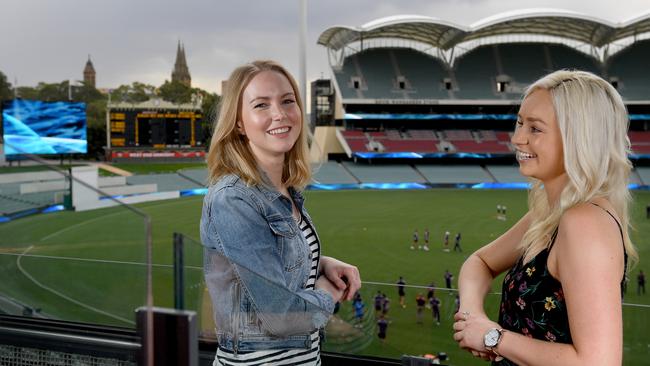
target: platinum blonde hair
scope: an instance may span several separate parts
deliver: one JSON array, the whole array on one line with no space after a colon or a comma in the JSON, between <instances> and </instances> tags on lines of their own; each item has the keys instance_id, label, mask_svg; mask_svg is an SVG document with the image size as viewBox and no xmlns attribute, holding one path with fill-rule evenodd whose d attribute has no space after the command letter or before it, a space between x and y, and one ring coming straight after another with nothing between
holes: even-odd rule
<instances>
[{"instance_id":1,"label":"platinum blonde hair","mask_svg":"<svg viewBox=\"0 0 650 366\"><path fill-rule=\"evenodd\" d=\"M529 209L532 214L532 222L521 243L525 262L530 260L541 251L549 247L553 231L558 227L561 216L567 209L600 197L606 197L614 208L622 226L624 246L628 255L633 261L639 258L629 236L630 223L628 209L631 198L628 188L628 178L633 166L627 157L630 150L630 141L627 134L629 123L627 111L621 97L614 87L601 78L589 72L560 70L544 76L529 87L524 94L524 99L538 89L544 89L550 92L563 143L563 160L568 182L561 193L559 201L556 205L550 206L542 182L532 178L532 186L528 198Z\"/></svg>"}]
</instances>

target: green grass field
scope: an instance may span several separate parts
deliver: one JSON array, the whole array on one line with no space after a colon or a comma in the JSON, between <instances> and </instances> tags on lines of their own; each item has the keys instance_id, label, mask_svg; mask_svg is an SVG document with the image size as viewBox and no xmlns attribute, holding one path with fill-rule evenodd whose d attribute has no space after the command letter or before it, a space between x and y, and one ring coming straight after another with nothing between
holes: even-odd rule
<instances>
[{"instance_id":1,"label":"green grass field","mask_svg":"<svg viewBox=\"0 0 650 366\"><path fill-rule=\"evenodd\" d=\"M443 275L446 268L456 275L466 256L505 231L526 211L526 195L524 191L445 190L307 192L307 206L316 224L323 243L323 253L357 265L365 282L387 283L391 285L365 284L361 293L369 311L361 330L350 327L351 305L345 302L337 316L344 321L334 322L325 349L397 358L402 354L423 354L443 351L450 355L449 364L458 365L484 364L458 348L452 338L451 322L454 296L440 290L435 293L442 301L442 324L435 325L429 312L425 311L424 324L416 324L414 300L417 293L425 289L407 288L407 308L399 308L395 283L400 274L411 285L444 284ZM0 225L0 276L0 294L36 308L46 315L69 320L126 326L132 326L134 308L144 303L145 268L140 264L145 258L144 219L121 207L86 212L63 212L29 217ZM155 301L158 306L172 307L173 300L171 262L173 232L179 232L197 240L202 196L142 204L137 207L152 217L154 245L154 281ZM625 365L643 365L650 355L650 307L624 306ZM650 192L636 192L634 196L633 223L636 229L631 235L641 254L641 261L630 275L631 280L625 303L650 305L650 295L636 296L636 275L648 262L646 258L650 253L650 220L645 218L645 206L650 203ZM200 257L201 249L199 243L187 243L187 306L203 313L205 305L201 285ZM376 339L371 297L378 291L386 292L392 303L387 343L381 345ZM463 253L442 252L442 237L445 230L462 233ZM431 252L409 250L413 230L417 228L421 235L427 226L431 232ZM496 204L508 206L508 218L505 222L496 219ZM500 297L491 294L486 301L490 314L495 314ZM210 314L200 314L202 325L208 324ZM498 280L493 290L500 291Z\"/></svg>"}]
</instances>

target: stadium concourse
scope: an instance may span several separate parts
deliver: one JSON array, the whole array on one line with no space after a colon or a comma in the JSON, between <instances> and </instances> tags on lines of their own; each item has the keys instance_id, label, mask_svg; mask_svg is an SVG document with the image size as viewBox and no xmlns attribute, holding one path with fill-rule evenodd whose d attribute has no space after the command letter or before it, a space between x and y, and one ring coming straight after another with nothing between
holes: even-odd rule
<instances>
[{"instance_id":1,"label":"stadium concourse","mask_svg":"<svg viewBox=\"0 0 650 366\"><path fill-rule=\"evenodd\" d=\"M316 147L311 154L317 160L351 160L357 163L394 161L412 167L402 172L415 175L416 181L449 180L449 170L458 171L463 181L501 181L500 172L507 172L506 182L511 180L511 168L491 169L490 165L513 165L514 161L510 137L522 93L529 84L551 71L559 69L579 69L596 73L612 83L622 95L630 113L631 158L636 165L645 165L650 155L650 72L647 68L650 58L650 13L619 23L615 23L574 12L547 9L515 11L486 18L467 26L425 16L396 16L378 19L360 26L334 26L321 33L318 43L327 49L332 75L332 80L318 82L319 87L329 83L331 87L312 88L312 121L315 125ZM644 171L640 168L631 183L644 184ZM453 163L472 166L459 168L442 168L434 166ZM343 167L352 172L367 170L344 162Z\"/></svg>"}]
</instances>

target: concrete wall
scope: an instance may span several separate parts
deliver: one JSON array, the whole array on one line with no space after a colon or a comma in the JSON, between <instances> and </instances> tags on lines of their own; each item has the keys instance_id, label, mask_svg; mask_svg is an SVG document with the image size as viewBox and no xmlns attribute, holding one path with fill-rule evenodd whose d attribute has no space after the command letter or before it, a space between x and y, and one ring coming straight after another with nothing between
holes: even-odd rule
<instances>
[{"instance_id":1,"label":"concrete wall","mask_svg":"<svg viewBox=\"0 0 650 366\"><path fill-rule=\"evenodd\" d=\"M11 173L5 174L0 174L0 184L9 183L32 182L40 181L57 180L64 178L65 176L55 171L41 171L39 172Z\"/></svg>"},{"instance_id":2,"label":"concrete wall","mask_svg":"<svg viewBox=\"0 0 650 366\"><path fill-rule=\"evenodd\" d=\"M20 194L33 193L44 192L65 190L67 186L65 180L56 180L58 181L53 181L30 183L25 183L20 185L19 190Z\"/></svg>"}]
</instances>

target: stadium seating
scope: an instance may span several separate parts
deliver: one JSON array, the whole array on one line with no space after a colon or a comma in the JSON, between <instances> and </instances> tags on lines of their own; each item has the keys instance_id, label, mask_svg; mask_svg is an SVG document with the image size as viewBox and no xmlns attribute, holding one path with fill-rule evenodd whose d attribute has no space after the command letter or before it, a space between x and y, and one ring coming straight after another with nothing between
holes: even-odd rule
<instances>
[{"instance_id":1,"label":"stadium seating","mask_svg":"<svg viewBox=\"0 0 650 366\"><path fill-rule=\"evenodd\" d=\"M454 93L456 99L500 99L501 97L496 92L495 82L498 72L495 55L498 50L492 46L481 46L461 56L456 62L454 69L455 78L457 83Z\"/></svg>"},{"instance_id":2,"label":"stadium seating","mask_svg":"<svg viewBox=\"0 0 650 366\"><path fill-rule=\"evenodd\" d=\"M650 154L650 132L646 131L630 131L628 134L631 144L631 148L634 153L641 154Z\"/></svg>"},{"instance_id":3,"label":"stadium seating","mask_svg":"<svg viewBox=\"0 0 650 366\"><path fill-rule=\"evenodd\" d=\"M365 98L403 98L403 91L396 88L394 84L397 75L390 61L389 49L371 49L358 53L356 56L363 74L363 78L368 89L363 92Z\"/></svg>"},{"instance_id":4,"label":"stadium seating","mask_svg":"<svg viewBox=\"0 0 650 366\"><path fill-rule=\"evenodd\" d=\"M349 162L341 162L357 179L363 183L390 183L413 182L425 182L424 178L419 175L414 169L407 165L368 165L356 164Z\"/></svg>"},{"instance_id":5,"label":"stadium seating","mask_svg":"<svg viewBox=\"0 0 650 366\"><path fill-rule=\"evenodd\" d=\"M608 67L608 72L610 79L614 78L618 79L618 90L625 100L650 100L650 72L648 72L648 66L650 63L650 40L645 40L636 43L618 53L613 55Z\"/></svg>"},{"instance_id":6,"label":"stadium seating","mask_svg":"<svg viewBox=\"0 0 650 366\"><path fill-rule=\"evenodd\" d=\"M632 171L632 172L629 177L629 183L632 184L644 185L643 181L642 181L640 176L638 173L636 168L635 167Z\"/></svg>"},{"instance_id":7,"label":"stadium seating","mask_svg":"<svg viewBox=\"0 0 650 366\"><path fill-rule=\"evenodd\" d=\"M330 184L353 184L358 182L348 173L345 170L339 163L333 161L329 161L322 164L317 164L312 166L313 174L313 180L315 183Z\"/></svg>"},{"instance_id":8,"label":"stadium seating","mask_svg":"<svg viewBox=\"0 0 650 366\"><path fill-rule=\"evenodd\" d=\"M366 152L370 151L381 152L401 152L434 153L446 150L438 145L440 142L434 130L409 130L402 132L391 129L383 131L362 132L358 130L342 131L341 133L352 152ZM511 153L509 132L486 130L475 131L475 136L468 130L446 130L437 132L453 148L448 152L493 153ZM373 151L373 146L378 148Z\"/></svg>"},{"instance_id":9,"label":"stadium seating","mask_svg":"<svg viewBox=\"0 0 650 366\"><path fill-rule=\"evenodd\" d=\"M351 81L353 77L363 78L358 67L358 63L356 59L356 54L346 58L341 68L333 72L336 79L342 98L363 98L362 89L355 89L352 84ZM359 87L364 86L361 81Z\"/></svg>"},{"instance_id":10,"label":"stadium seating","mask_svg":"<svg viewBox=\"0 0 650 366\"><path fill-rule=\"evenodd\" d=\"M451 184L456 183L470 183L493 182L493 180L482 168L477 165L417 165L416 167L426 178L429 182L434 183L443 184L447 183Z\"/></svg>"},{"instance_id":11,"label":"stadium seating","mask_svg":"<svg viewBox=\"0 0 650 366\"><path fill-rule=\"evenodd\" d=\"M551 60L551 64L550 69L546 71L548 72L561 69L577 69L591 72L599 75L601 72L596 59L574 49L564 45L550 44L542 46L547 49Z\"/></svg>"},{"instance_id":12,"label":"stadium seating","mask_svg":"<svg viewBox=\"0 0 650 366\"><path fill-rule=\"evenodd\" d=\"M522 182L526 182L528 179L520 174L518 166L507 166L489 165L485 167L495 178L497 182L504 183Z\"/></svg>"},{"instance_id":13,"label":"stadium seating","mask_svg":"<svg viewBox=\"0 0 650 366\"><path fill-rule=\"evenodd\" d=\"M495 46L502 68L498 73L510 78L509 86L506 91L510 98L518 98L525 90L525 88L540 77L552 70L550 55L543 44L527 43L514 43L512 44L500 44Z\"/></svg>"},{"instance_id":14,"label":"stadium seating","mask_svg":"<svg viewBox=\"0 0 650 366\"><path fill-rule=\"evenodd\" d=\"M444 86L444 80L450 77L440 60L434 58L428 55L409 49L394 49L390 51L395 55L395 59L398 64L401 74L406 77L409 82L411 90L410 98L429 99L445 99L449 98L449 93Z\"/></svg>"},{"instance_id":15,"label":"stadium seating","mask_svg":"<svg viewBox=\"0 0 650 366\"><path fill-rule=\"evenodd\" d=\"M444 81L453 79L441 60L415 50L404 48L374 48L357 53L346 58L342 67L334 72L343 98L412 99L518 99L528 85L549 72L559 69L579 69L601 74L597 59L562 44L528 43L505 43L478 47L459 57L453 66L455 84L452 91L445 88ZM650 52L645 48L635 45L635 51L647 60ZM508 83L503 92L497 92L496 81L507 81ZM400 89L397 82L398 75L404 77L404 89ZM355 89L352 83L353 76L360 80L359 88ZM632 61L637 68L643 66L638 61Z\"/></svg>"},{"instance_id":16,"label":"stadium seating","mask_svg":"<svg viewBox=\"0 0 650 366\"><path fill-rule=\"evenodd\" d=\"M492 141L477 142L473 141L455 141L453 144L455 148L456 152L486 153L511 153L510 148L505 144L500 142Z\"/></svg>"},{"instance_id":17,"label":"stadium seating","mask_svg":"<svg viewBox=\"0 0 650 366\"><path fill-rule=\"evenodd\" d=\"M650 167L636 167L635 170L640 178L641 180L641 184L648 185L650 185Z\"/></svg>"}]
</instances>

